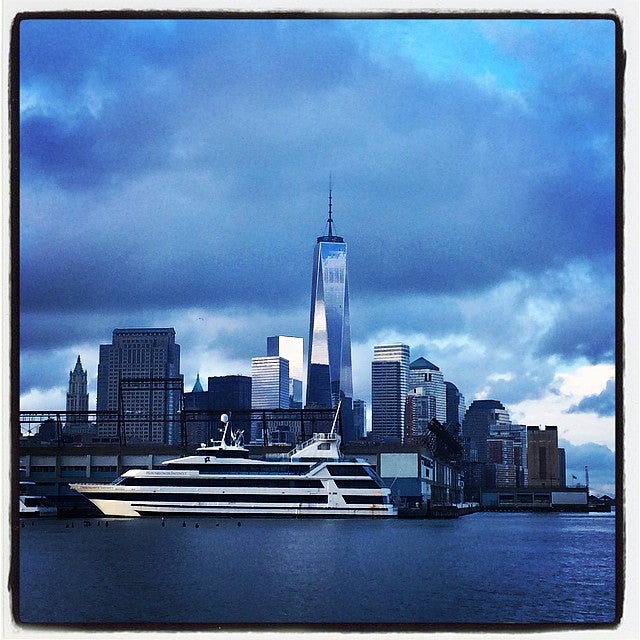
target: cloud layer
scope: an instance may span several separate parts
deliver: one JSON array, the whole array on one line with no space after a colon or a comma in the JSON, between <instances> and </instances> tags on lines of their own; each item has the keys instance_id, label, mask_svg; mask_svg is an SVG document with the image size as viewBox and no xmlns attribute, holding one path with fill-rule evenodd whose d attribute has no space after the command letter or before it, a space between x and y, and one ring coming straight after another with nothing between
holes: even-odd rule
<instances>
[{"instance_id":1,"label":"cloud layer","mask_svg":"<svg viewBox=\"0 0 640 640\"><path fill-rule=\"evenodd\" d=\"M607 20L34 20L22 21L20 36L20 228L21 394L64 386L77 349L90 362L116 326L176 326L187 380L229 367L248 369L251 356L263 354L267 334L307 335L312 252L316 237L324 232L329 174L332 178L335 225L348 242L356 389L367 399L372 344L400 340L438 365L469 399L491 396L513 405L545 397L560 372L614 361L615 204L614 200L615 88L614 23ZM578 399L570 411L594 411L593 399ZM611 416L611 404L596 411Z\"/></svg>"}]
</instances>

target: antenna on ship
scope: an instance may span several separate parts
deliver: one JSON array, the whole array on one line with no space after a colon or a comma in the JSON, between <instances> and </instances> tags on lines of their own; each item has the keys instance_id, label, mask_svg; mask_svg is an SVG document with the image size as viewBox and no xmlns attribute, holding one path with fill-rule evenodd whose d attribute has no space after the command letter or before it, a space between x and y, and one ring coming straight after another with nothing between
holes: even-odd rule
<instances>
[{"instance_id":1,"label":"antenna on ship","mask_svg":"<svg viewBox=\"0 0 640 640\"><path fill-rule=\"evenodd\" d=\"M328 215L328 236L331 237L333 236L332 223L333 225L332 214L332 177L330 172L329 200Z\"/></svg>"},{"instance_id":2,"label":"antenna on ship","mask_svg":"<svg viewBox=\"0 0 640 640\"><path fill-rule=\"evenodd\" d=\"M338 404L331 429L330 432L330 437L334 437L335 435L335 430L338 419L342 401L342 399L341 399Z\"/></svg>"},{"instance_id":3,"label":"antenna on ship","mask_svg":"<svg viewBox=\"0 0 640 640\"><path fill-rule=\"evenodd\" d=\"M230 419L228 414L224 413L219 417L221 421L224 425L224 429L221 440L221 448L226 448L226 436Z\"/></svg>"}]
</instances>

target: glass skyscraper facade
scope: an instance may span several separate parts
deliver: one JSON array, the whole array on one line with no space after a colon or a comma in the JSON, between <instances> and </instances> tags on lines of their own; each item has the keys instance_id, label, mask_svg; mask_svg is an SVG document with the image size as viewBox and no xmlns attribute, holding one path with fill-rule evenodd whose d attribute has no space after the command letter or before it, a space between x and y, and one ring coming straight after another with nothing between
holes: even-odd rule
<instances>
[{"instance_id":1,"label":"glass skyscraper facade","mask_svg":"<svg viewBox=\"0 0 640 640\"><path fill-rule=\"evenodd\" d=\"M269 336L267 339L267 356L281 356L289 361L289 386L290 408L302 408L303 354L303 338L299 337L278 335L280 336Z\"/></svg>"},{"instance_id":2,"label":"glass skyscraper facade","mask_svg":"<svg viewBox=\"0 0 640 640\"><path fill-rule=\"evenodd\" d=\"M289 409L289 362L284 358L277 356L266 356L252 358L251 371L252 384L251 389L251 408L258 409L275 409L280 408Z\"/></svg>"},{"instance_id":3,"label":"glass skyscraper facade","mask_svg":"<svg viewBox=\"0 0 640 640\"><path fill-rule=\"evenodd\" d=\"M343 439L347 441L354 439L352 413L353 383L352 378L351 346L347 265L347 246L342 236L334 235L330 194L329 203L328 234L317 238L314 254L309 333L306 408L335 408L342 399L342 411Z\"/></svg>"},{"instance_id":4,"label":"glass skyscraper facade","mask_svg":"<svg viewBox=\"0 0 640 640\"><path fill-rule=\"evenodd\" d=\"M401 344L375 345L372 366L372 437L383 440L403 440L404 434L404 426L405 404L409 388L409 371L410 349L408 345Z\"/></svg>"},{"instance_id":5,"label":"glass skyscraper facade","mask_svg":"<svg viewBox=\"0 0 640 640\"><path fill-rule=\"evenodd\" d=\"M437 366L421 356L410 364L409 381L410 389L415 389L422 388L424 391L416 395L432 396L435 404L435 415L431 416L436 418L443 426L446 421L446 388L442 373Z\"/></svg>"}]
</instances>

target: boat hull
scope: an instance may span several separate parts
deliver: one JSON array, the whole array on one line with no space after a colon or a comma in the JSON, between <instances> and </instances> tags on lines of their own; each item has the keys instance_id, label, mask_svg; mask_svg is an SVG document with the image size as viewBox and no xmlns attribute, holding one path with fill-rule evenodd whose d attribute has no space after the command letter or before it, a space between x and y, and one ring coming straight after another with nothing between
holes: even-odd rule
<instances>
[{"instance_id":1,"label":"boat hull","mask_svg":"<svg viewBox=\"0 0 640 640\"><path fill-rule=\"evenodd\" d=\"M163 502L143 502L123 500L93 499L87 497L105 516L114 517L175 516L219 516L295 517L397 517L397 510L391 505L369 505L347 506L305 505L277 504L269 505L238 503L239 504L227 503L223 504L190 502L177 503Z\"/></svg>"}]
</instances>

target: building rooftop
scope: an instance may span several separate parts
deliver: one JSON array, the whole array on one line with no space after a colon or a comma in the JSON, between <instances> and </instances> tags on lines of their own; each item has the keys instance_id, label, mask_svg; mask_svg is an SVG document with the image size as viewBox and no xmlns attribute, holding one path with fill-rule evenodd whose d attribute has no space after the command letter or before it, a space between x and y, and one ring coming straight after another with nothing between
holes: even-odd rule
<instances>
[{"instance_id":1,"label":"building rooftop","mask_svg":"<svg viewBox=\"0 0 640 640\"><path fill-rule=\"evenodd\" d=\"M439 367L427 360L423 356L413 361L410 365L410 369L427 369L437 371L439 371Z\"/></svg>"},{"instance_id":2,"label":"building rooftop","mask_svg":"<svg viewBox=\"0 0 640 640\"><path fill-rule=\"evenodd\" d=\"M198 372L196 381L192 390L192 392L203 392L204 390L201 384Z\"/></svg>"}]
</instances>

